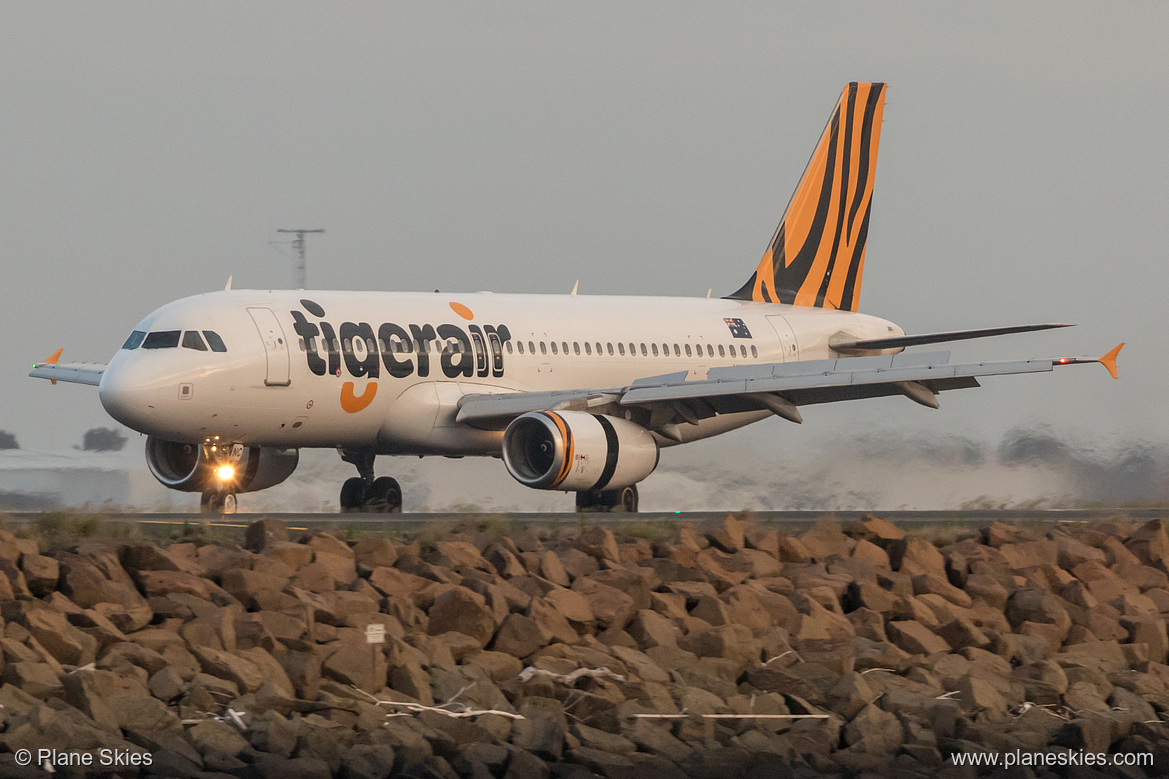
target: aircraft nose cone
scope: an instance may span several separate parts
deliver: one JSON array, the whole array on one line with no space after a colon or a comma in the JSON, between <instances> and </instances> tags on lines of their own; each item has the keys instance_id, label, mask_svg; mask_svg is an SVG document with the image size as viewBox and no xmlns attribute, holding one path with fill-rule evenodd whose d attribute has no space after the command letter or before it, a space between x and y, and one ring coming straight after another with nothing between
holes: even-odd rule
<instances>
[{"instance_id":1,"label":"aircraft nose cone","mask_svg":"<svg viewBox=\"0 0 1169 779\"><path fill-rule=\"evenodd\" d=\"M123 360L113 360L103 373L99 388L99 398L107 413L115 420L132 429L142 432L149 432L150 421L155 417L159 394L157 384L138 367Z\"/></svg>"}]
</instances>

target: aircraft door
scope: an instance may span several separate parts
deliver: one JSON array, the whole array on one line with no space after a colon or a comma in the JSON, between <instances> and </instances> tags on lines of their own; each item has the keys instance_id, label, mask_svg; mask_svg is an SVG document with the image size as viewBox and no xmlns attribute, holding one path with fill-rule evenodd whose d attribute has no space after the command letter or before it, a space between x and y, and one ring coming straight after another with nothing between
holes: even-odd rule
<instances>
[{"instance_id":1,"label":"aircraft door","mask_svg":"<svg viewBox=\"0 0 1169 779\"><path fill-rule=\"evenodd\" d=\"M770 315L766 317L778 335L781 348L781 360L785 362L798 360L798 346L794 332L786 318L780 315Z\"/></svg>"},{"instance_id":2,"label":"aircraft door","mask_svg":"<svg viewBox=\"0 0 1169 779\"><path fill-rule=\"evenodd\" d=\"M264 345L267 362L265 384L269 386L290 386L290 357L288 344L283 329L274 313L269 308L249 307L247 310L254 322Z\"/></svg>"}]
</instances>

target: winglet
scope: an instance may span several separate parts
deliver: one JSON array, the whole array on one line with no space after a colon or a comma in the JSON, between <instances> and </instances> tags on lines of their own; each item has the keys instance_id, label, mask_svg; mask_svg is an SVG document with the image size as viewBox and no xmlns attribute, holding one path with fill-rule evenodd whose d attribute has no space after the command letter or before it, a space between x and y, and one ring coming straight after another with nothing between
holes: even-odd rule
<instances>
[{"instance_id":1,"label":"winglet","mask_svg":"<svg viewBox=\"0 0 1169 779\"><path fill-rule=\"evenodd\" d=\"M50 357L45 360L45 364L58 364L59 359L63 352L63 348L58 348ZM51 380L51 384L55 386L58 382L55 380Z\"/></svg>"},{"instance_id":2,"label":"winglet","mask_svg":"<svg viewBox=\"0 0 1169 779\"><path fill-rule=\"evenodd\" d=\"M1101 363L1109 372L1114 380L1118 378L1116 361L1118 354L1126 342L1122 342L1096 361Z\"/></svg>"}]
</instances>

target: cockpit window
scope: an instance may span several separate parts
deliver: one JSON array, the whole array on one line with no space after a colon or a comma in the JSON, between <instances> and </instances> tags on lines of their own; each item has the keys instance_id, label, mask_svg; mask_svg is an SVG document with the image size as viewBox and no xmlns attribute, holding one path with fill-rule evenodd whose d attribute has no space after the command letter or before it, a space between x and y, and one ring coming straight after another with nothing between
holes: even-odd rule
<instances>
[{"instance_id":1,"label":"cockpit window","mask_svg":"<svg viewBox=\"0 0 1169 779\"><path fill-rule=\"evenodd\" d=\"M213 352L226 352L227 350L225 345L220 336L215 331L203 330L203 334L206 339L208 344Z\"/></svg>"},{"instance_id":2,"label":"cockpit window","mask_svg":"<svg viewBox=\"0 0 1169 779\"><path fill-rule=\"evenodd\" d=\"M181 333L177 330L171 331L157 331L147 334L142 344L142 348L147 349L154 349L173 348L178 347Z\"/></svg>"},{"instance_id":3,"label":"cockpit window","mask_svg":"<svg viewBox=\"0 0 1169 779\"><path fill-rule=\"evenodd\" d=\"M137 349L142 343L147 334L143 331L133 331L121 348L131 350Z\"/></svg>"},{"instance_id":4,"label":"cockpit window","mask_svg":"<svg viewBox=\"0 0 1169 779\"><path fill-rule=\"evenodd\" d=\"M197 331L185 331L182 340L182 347L206 352L207 348Z\"/></svg>"}]
</instances>

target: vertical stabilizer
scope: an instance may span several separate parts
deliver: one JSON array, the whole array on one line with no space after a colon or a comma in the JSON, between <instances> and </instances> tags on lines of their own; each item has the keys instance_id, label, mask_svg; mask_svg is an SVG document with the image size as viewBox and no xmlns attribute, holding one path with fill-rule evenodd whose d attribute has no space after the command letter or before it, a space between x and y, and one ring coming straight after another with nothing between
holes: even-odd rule
<instances>
[{"instance_id":1,"label":"vertical stabilizer","mask_svg":"<svg viewBox=\"0 0 1169 779\"><path fill-rule=\"evenodd\" d=\"M853 83L846 85L780 223L756 271L746 283L728 298L857 311L864 264L864 257L886 88L885 83Z\"/></svg>"}]
</instances>

